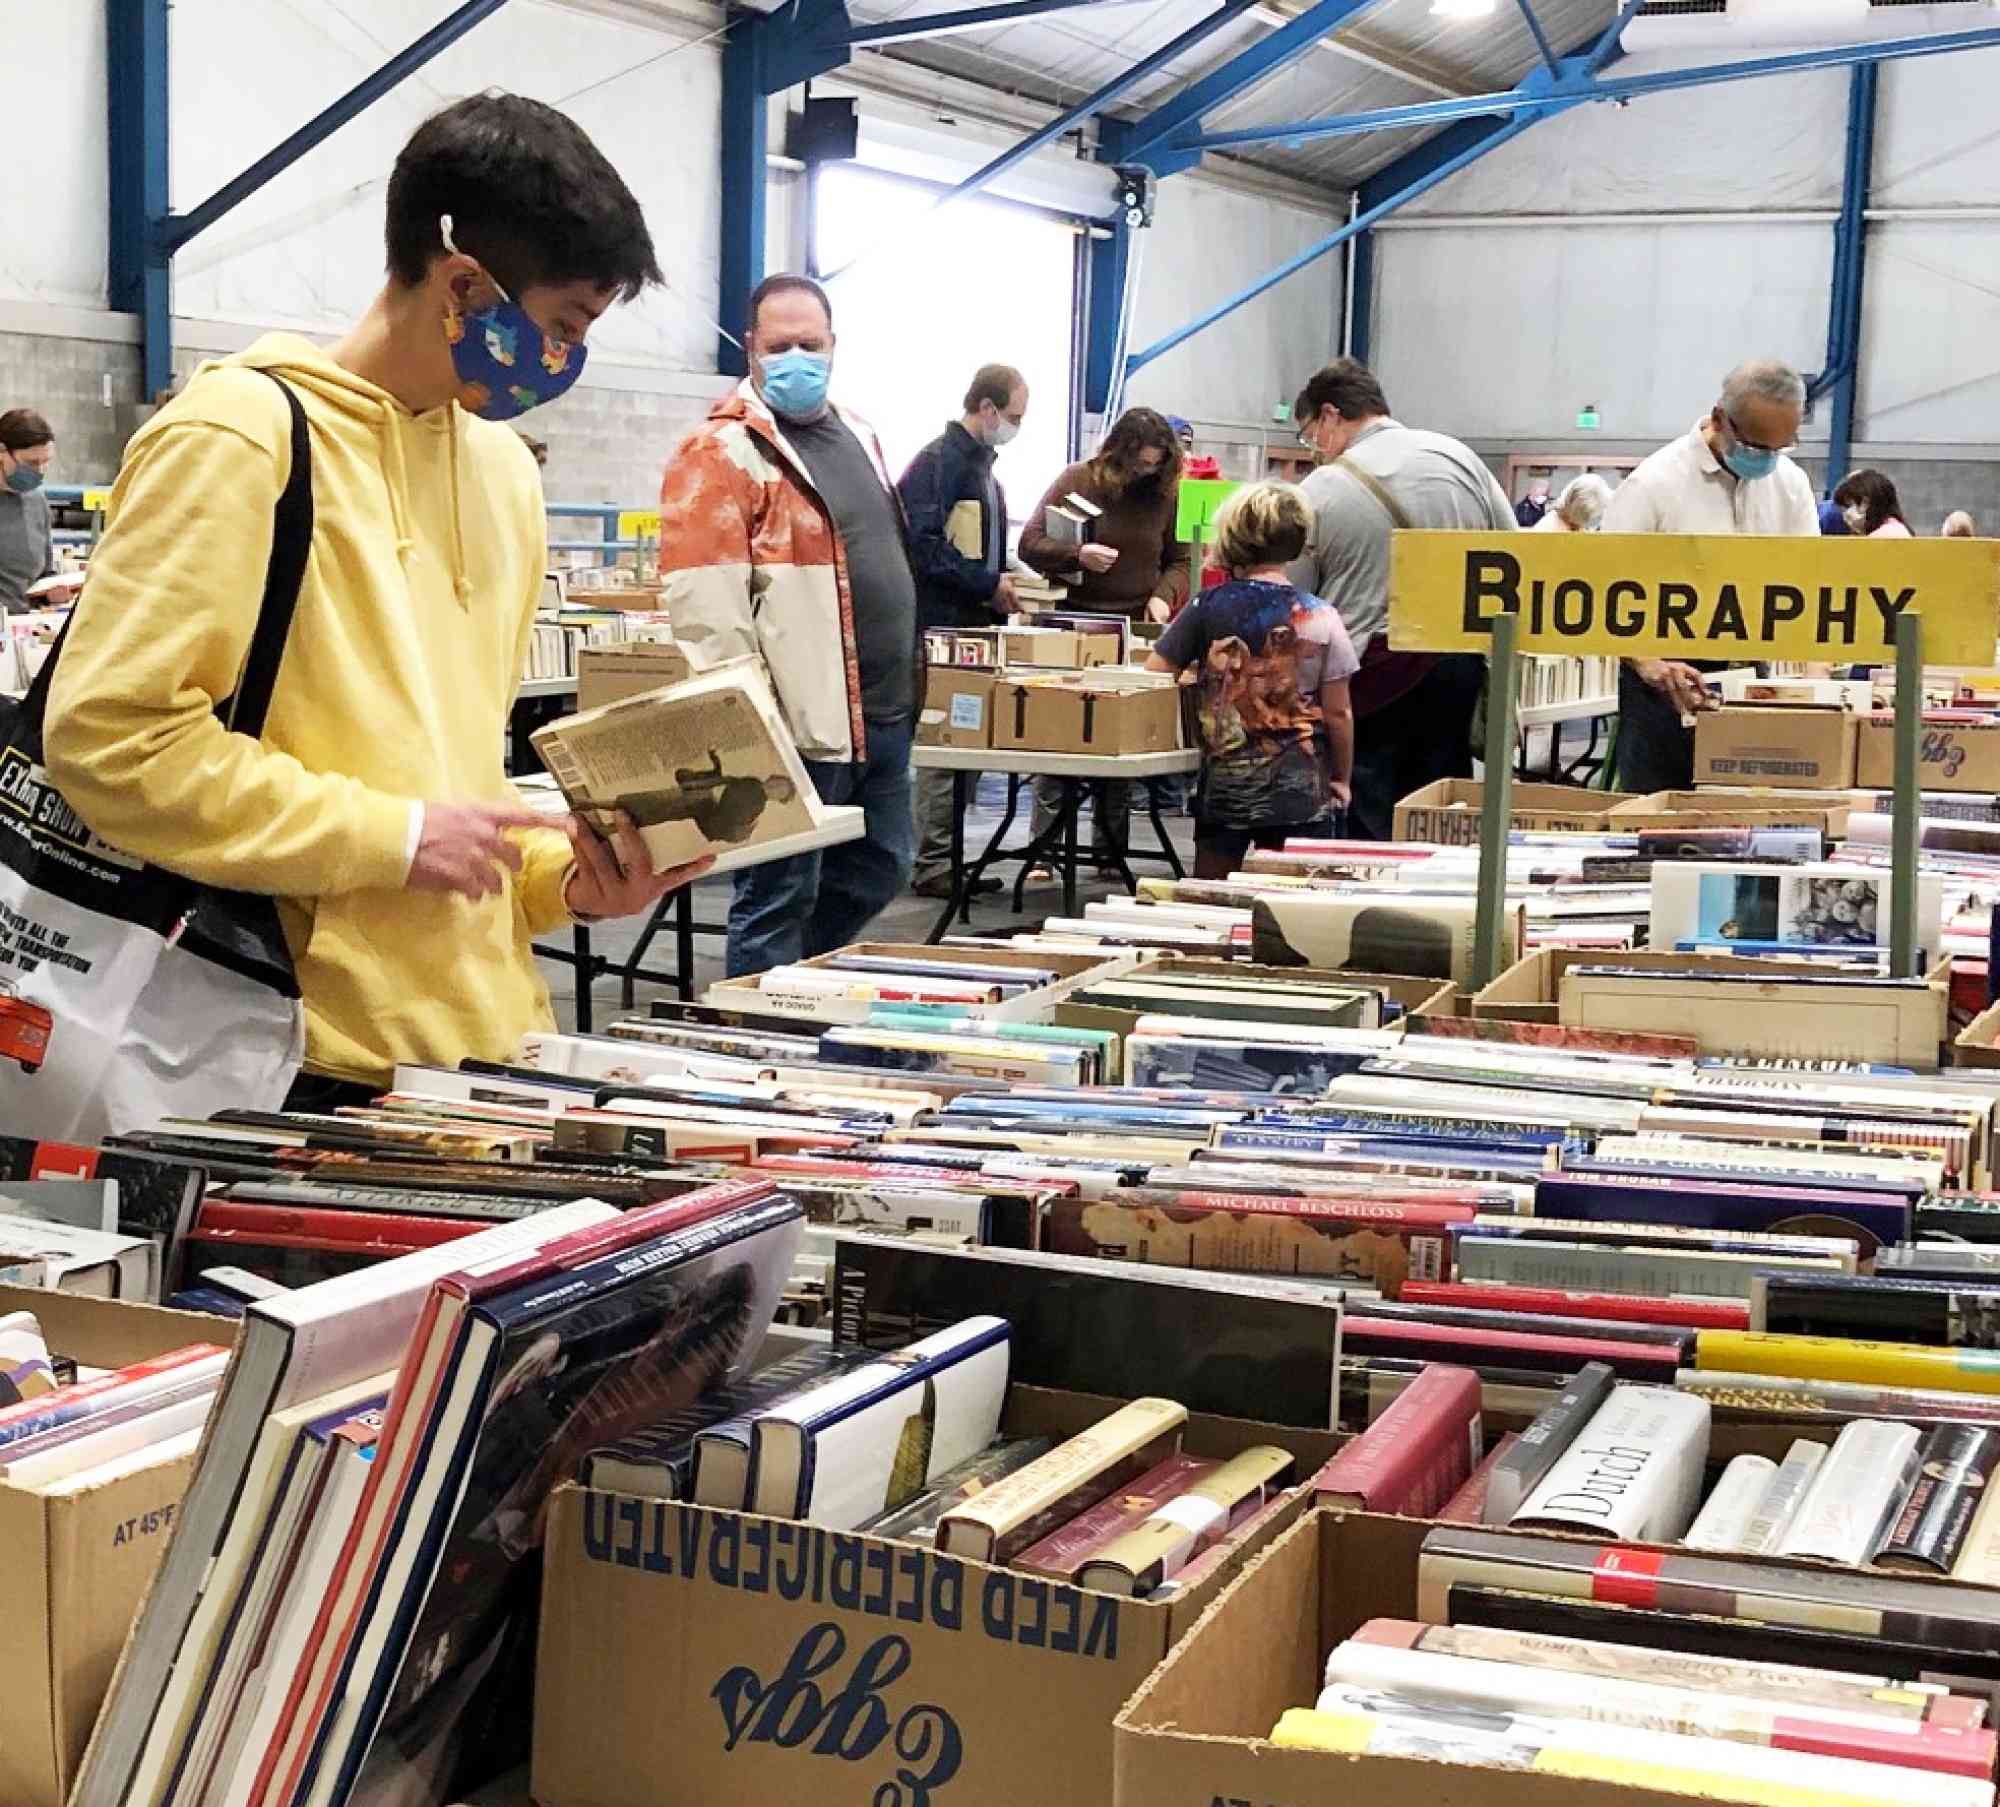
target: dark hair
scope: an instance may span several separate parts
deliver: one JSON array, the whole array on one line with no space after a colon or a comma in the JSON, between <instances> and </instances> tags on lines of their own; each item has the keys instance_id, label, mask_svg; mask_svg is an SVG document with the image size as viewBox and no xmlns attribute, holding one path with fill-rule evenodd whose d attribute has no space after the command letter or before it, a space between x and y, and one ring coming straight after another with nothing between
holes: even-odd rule
<instances>
[{"instance_id":1,"label":"dark hair","mask_svg":"<svg viewBox=\"0 0 2000 1807\"><path fill-rule=\"evenodd\" d=\"M972 379L963 401L963 413L975 413L986 402L990 400L997 409L1004 410L1015 390L1023 385L1024 379L1017 369L1006 364L990 363L981 366Z\"/></svg>"},{"instance_id":2,"label":"dark hair","mask_svg":"<svg viewBox=\"0 0 2000 1807\"><path fill-rule=\"evenodd\" d=\"M829 330L833 327L833 315L830 300L824 288L817 282L803 275L779 273L765 277L752 292L746 313L746 330L755 333L762 304L773 295L796 292L809 294L817 301L826 317Z\"/></svg>"},{"instance_id":3,"label":"dark hair","mask_svg":"<svg viewBox=\"0 0 2000 1807\"><path fill-rule=\"evenodd\" d=\"M0 449L14 453L52 442L56 435L44 415L29 409L21 408L0 413Z\"/></svg>"},{"instance_id":4,"label":"dark hair","mask_svg":"<svg viewBox=\"0 0 2000 1807\"><path fill-rule=\"evenodd\" d=\"M555 108L520 96L497 93L471 96L430 117L399 154L388 186L386 234L389 273L406 288L421 285L432 262L444 252L439 219L451 216L456 247L478 260L517 300L527 287L587 281L628 301L664 279L640 204L583 130Z\"/></svg>"},{"instance_id":5,"label":"dark hair","mask_svg":"<svg viewBox=\"0 0 2000 1807\"><path fill-rule=\"evenodd\" d=\"M1352 421L1390 414L1389 405L1380 383L1369 368L1354 358L1342 357L1323 367L1307 383L1294 404L1294 420L1303 428L1318 419L1324 407L1331 405L1341 418Z\"/></svg>"},{"instance_id":6,"label":"dark hair","mask_svg":"<svg viewBox=\"0 0 2000 1807\"><path fill-rule=\"evenodd\" d=\"M1858 504L1866 509L1866 530L1872 534L1888 520L1904 520L1899 494L1893 481L1880 471L1865 469L1850 474L1835 490L1832 500L1843 508Z\"/></svg>"},{"instance_id":7,"label":"dark hair","mask_svg":"<svg viewBox=\"0 0 2000 1807\"><path fill-rule=\"evenodd\" d=\"M1100 480L1121 478L1133 471L1138 453L1146 449L1157 448L1165 455L1160 474L1163 485L1177 478L1182 467L1183 447L1164 416L1152 408L1134 407L1123 413L1108 431L1090 465Z\"/></svg>"}]
</instances>

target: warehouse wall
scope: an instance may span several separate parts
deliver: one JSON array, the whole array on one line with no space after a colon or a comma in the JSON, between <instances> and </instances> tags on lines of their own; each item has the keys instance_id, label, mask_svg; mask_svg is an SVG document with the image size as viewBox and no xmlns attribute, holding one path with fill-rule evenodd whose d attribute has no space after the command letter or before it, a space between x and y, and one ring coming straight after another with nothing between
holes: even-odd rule
<instances>
[{"instance_id":1,"label":"warehouse wall","mask_svg":"<svg viewBox=\"0 0 2000 1807\"><path fill-rule=\"evenodd\" d=\"M1591 107L1549 121L1436 189L1377 237L1374 355L1399 413L1473 439L1492 455L1507 449L1645 450L1684 429L1711 400L1718 377L1739 357L1768 352L1815 372L1825 361L1834 210L1839 206L1849 79L1845 72L1820 72L1638 99L1627 108ZM1855 456L1899 477L1914 524L1930 532L1948 506L1981 507L2000 518L2000 241L1992 212L2000 191L2000 135L1993 130L1990 98L2000 80L2000 54L1988 50L1883 66L1872 207L1893 216L1871 223ZM1601 412L1600 435L1579 437L1576 413L1589 402ZM1807 449L1826 436L1825 410L1806 430Z\"/></svg>"},{"instance_id":2,"label":"warehouse wall","mask_svg":"<svg viewBox=\"0 0 2000 1807\"><path fill-rule=\"evenodd\" d=\"M587 128L644 201L672 288L614 313L592 333L590 369L571 395L535 415L534 431L551 442L550 494L564 500L636 500L652 493L665 452L728 385L713 373L720 198L715 172L720 54L690 22L684 46L656 27L533 0L515 0L195 241L176 263L177 369L238 347L271 326L326 338L362 309L381 278L380 212L392 156L420 119L452 96L501 85L560 105ZM62 7L0 9L0 66L38 98L36 180L0 185L0 406L32 400L56 422L62 474L76 480L107 477L139 413L139 369L130 318L107 314L104 0L75 0ZM336 9L283 0L248 8L222 0L180 0L172 12L173 204L192 207L442 13L444 0L346 0ZM1328 229L1329 216L1198 179L1168 184L1149 243L1134 332L1140 344ZM1333 342L1338 274L1331 264L1297 280L1142 375L1132 396L1220 423L1258 419ZM773 170L769 239L771 267L797 267L802 247L802 179ZM1032 161L1017 178L1036 199L1080 191L1073 149L1064 146ZM968 169L1014 132L960 126ZM867 97L863 114L895 109Z\"/></svg>"}]
</instances>

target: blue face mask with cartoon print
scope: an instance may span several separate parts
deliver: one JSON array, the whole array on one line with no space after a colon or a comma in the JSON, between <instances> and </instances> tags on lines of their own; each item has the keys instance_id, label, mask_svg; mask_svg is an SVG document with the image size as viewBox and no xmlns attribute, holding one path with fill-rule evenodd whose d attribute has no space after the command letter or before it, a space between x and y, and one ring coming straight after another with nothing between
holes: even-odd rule
<instances>
[{"instance_id":1,"label":"blue face mask with cartoon print","mask_svg":"<svg viewBox=\"0 0 2000 1807\"><path fill-rule=\"evenodd\" d=\"M561 396L578 380L587 359L586 347L549 336L487 272L500 301L475 313L453 310L446 315L445 328L459 389L457 400L465 410L487 420L509 420ZM448 214L440 222L445 249L457 253Z\"/></svg>"}]
</instances>

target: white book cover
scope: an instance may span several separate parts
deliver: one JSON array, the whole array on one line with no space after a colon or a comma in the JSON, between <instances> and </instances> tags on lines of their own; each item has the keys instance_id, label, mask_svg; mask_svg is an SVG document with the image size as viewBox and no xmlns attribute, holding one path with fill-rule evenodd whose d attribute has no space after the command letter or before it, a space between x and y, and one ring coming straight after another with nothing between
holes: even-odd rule
<instances>
[{"instance_id":1,"label":"white book cover","mask_svg":"<svg viewBox=\"0 0 2000 1807\"><path fill-rule=\"evenodd\" d=\"M1616 1539L1671 1542L1680 1538L1694 1518L1707 1457L1711 1415L1707 1400L1663 1387L1619 1386L1544 1477L1511 1521L1513 1525L1597 1531Z\"/></svg>"},{"instance_id":2,"label":"white book cover","mask_svg":"<svg viewBox=\"0 0 2000 1807\"><path fill-rule=\"evenodd\" d=\"M0 1461L0 1481L14 1487L37 1487L152 1447L160 1441L202 1428L216 1397L211 1390L161 1407L157 1411L96 1428L87 1424L73 1436L53 1446Z\"/></svg>"},{"instance_id":3,"label":"white book cover","mask_svg":"<svg viewBox=\"0 0 2000 1807\"><path fill-rule=\"evenodd\" d=\"M1917 1479L1922 1432L1912 1425L1868 1418L1844 1426L1775 1548L1780 1556L1805 1556L1854 1565L1870 1562Z\"/></svg>"},{"instance_id":4,"label":"white book cover","mask_svg":"<svg viewBox=\"0 0 2000 1807\"><path fill-rule=\"evenodd\" d=\"M1007 1323L997 1317L974 1317L754 1416L749 1484L753 1511L770 1516L795 1517L832 1529L847 1530L910 1499L929 1479L984 1449L997 1436L1012 1350Z\"/></svg>"},{"instance_id":5,"label":"white book cover","mask_svg":"<svg viewBox=\"0 0 2000 1807\"><path fill-rule=\"evenodd\" d=\"M1692 1549L1716 1551L1739 1550L1770 1483L1777 1473L1777 1464L1761 1456L1745 1452L1729 1464L1682 1541Z\"/></svg>"},{"instance_id":6,"label":"white book cover","mask_svg":"<svg viewBox=\"0 0 2000 1807\"><path fill-rule=\"evenodd\" d=\"M1747 1554L1766 1554L1776 1551L1827 1454L1827 1446L1804 1439L1795 1440L1769 1480L1736 1548Z\"/></svg>"},{"instance_id":7,"label":"white book cover","mask_svg":"<svg viewBox=\"0 0 2000 1807\"><path fill-rule=\"evenodd\" d=\"M37 1216L12 1214L0 1201L0 1261L39 1260L45 1264L47 1283L52 1289L81 1292L145 1303L158 1302L159 1248L152 1240L47 1220ZM114 1213L116 1187L106 1183L113 1194Z\"/></svg>"},{"instance_id":8,"label":"white book cover","mask_svg":"<svg viewBox=\"0 0 2000 1807\"><path fill-rule=\"evenodd\" d=\"M1649 944L1654 951L1671 951L1682 941L1807 944L1817 948L1874 947L1888 943L1890 928L1890 877L1886 871L1850 864L1761 865L1694 861L1661 861L1653 868ZM1943 879L1934 873L1919 875L1917 933L1918 946L1934 957L1940 949Z\"/></svg>"},{"instance_id":9,"label":"white book cover","mask_svg":"<svg viewBox=\"0 0 2000 1807\"><path fill-rule=\"evenodd\" d=\"M56 1479L37 1489L44 1498L66 1497L103 1486L195 1455L200 1442L203 1427L195 1425Z\"/></svg>"}]
</instances>

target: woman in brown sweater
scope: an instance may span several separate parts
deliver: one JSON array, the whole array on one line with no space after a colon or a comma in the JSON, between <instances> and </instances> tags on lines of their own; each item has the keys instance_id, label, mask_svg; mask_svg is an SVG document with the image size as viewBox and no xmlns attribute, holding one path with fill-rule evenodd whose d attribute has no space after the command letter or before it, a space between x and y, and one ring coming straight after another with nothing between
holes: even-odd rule
<instances>
[{"instance_id":1,"label":"woman in brown sweater","mask_svg":"<svg viewBox=\"0 0 2000 1807\"><path fill-rule=\"evenodd\" d=\"M1190 587L1190 548L1175 536L1183 447L1165 417L1150 408L1128 409L1114 424L1093 458L1071 465L1061 473L1028 517L1019 541L1019 557L1036 572L1069 584L1068 607L1166 623L1186 602ZM1092 784L1093 848L1098 855L1121 854L1127 844L1131 785L1120 782ZM1056 539L1048 531L1048 510L1073 492L1100 509L1082 546ZM1033 830L1038 837L1051 826L1060 796L1059 780L1037 779ZM1177 779L1161 798L1163 807L1179 807Z\"/></svg>"},{"instance_id":2,"label":"woman in brown sweater","mask_svg":"<svg viewBox=\"0 0 2000 1807\"><path fill-rule=\"evenodd\" d=\"M1094 457L1066 467L1033 510L1020 536L1019 555L1032 569L1070 585L1069 606L1084 610L1165 621L1189 595L1189 547L1175 535L1182 447L1165 418L1150 408L1133 408L1119 417ZM1088 543L1080 547L1050 536L1046 512L1073 492L1103 511L1090 525Z\"/></svg>"}]
</instances>

